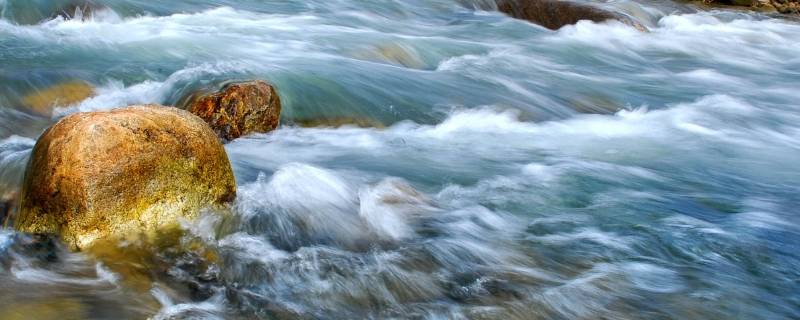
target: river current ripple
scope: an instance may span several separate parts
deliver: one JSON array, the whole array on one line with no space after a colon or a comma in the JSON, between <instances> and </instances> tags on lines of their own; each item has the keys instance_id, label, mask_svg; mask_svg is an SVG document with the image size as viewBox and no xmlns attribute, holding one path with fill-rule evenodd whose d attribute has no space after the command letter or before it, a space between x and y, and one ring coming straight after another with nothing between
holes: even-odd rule
<instances>
[{"instance_id":1,"label":"river current ripple","mask_svg":"<svg viewBox=\"0 0 800 320\"><path fill-rule=\"evenodd\" d=\"M108 6L83 20L35 18L34 7L47 1L0 1L0 194L17 190L35 138L56 119L72 112L110 109L138 103L175 104L184 93L217 81L260 78L276 85L284 105L283 126L275 132L244 137L226 145L239 185L232 223L208 216L186 225L187 240L218 252L215 264L196 263L201 255L174 256L158 252L163 272L140 283L101 261L57 247L56 256L44 253L29 236L0 230L0 316L31 318L279 319L382 318L437 319L791 319L800 317L800 25L760 14L720 10L700 11L675 3L616 1L604 5L623 9L645 22L651 32L643 33L619 23L581 23L552 31L494 12L485 1L428 0L180 1L98 1ZM78 104L59 107L50 118L28 113L19 103L25 94L77 78L97 86L97 95ZM318 119L367 119L386 128L305 128L299 122Z\"/></svg>"}]
</instances>

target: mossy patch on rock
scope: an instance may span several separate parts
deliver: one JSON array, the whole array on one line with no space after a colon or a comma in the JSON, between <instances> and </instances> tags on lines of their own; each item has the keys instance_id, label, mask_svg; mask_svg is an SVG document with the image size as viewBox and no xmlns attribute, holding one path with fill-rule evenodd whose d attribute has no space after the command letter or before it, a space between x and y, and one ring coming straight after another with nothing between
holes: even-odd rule
<instances>
[{"instance_id":1,"label":"mossy patch on rock","mask_svg":"<svg viewBox=\"0 0 800 320\"><path fill-rule=\"evenodd\" d=\"M236 188L232 170L224 149L214 133L203 120L183 110L154 105L130 107L102 112L77 113L64 118L47 130L36 143L29 162L24 181L19 212L14 220L14 227L22 232L56 234L73 249L85 249L98 239L121 239L132 236L150 236L171 228L177 228L180 218L192 219L198 216L203 208L223 205L234 198Z\"/></svg>"}]
</instances>

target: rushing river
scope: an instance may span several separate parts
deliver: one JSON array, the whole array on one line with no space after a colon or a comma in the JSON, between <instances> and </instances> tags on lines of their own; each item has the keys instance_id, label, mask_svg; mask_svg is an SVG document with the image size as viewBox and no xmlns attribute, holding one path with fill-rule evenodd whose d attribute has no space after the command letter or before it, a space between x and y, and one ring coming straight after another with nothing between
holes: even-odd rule
<instances>
[{"instance_id":1,"label":"rushing river","mask_svg":"<svg viewBox=\"0 0 800 320\"><path fill-rule=\"evenodd\" d=\"M619 23L579 23L554 32L493 11L489 1L429 0L274 0L97 1L107 6L70 21L40 13L54 1L0 0L0 195L16 191L36 137L59 117L73 112L110 109L140 103L174 104L197 87L234 79L265 79L275 85L283 102L282 127L271 133L248 136L225 145L240 187L232 210L236 221L222 221L211 214L186 226L186 240L216 251L217 258L156 252L157 270L137 280L101 260L37 242L29 236L0 229L0 319L152 318L157 319L332 319L383 318L442 319L800 319L800 37L800 23L742 11L697 11L683 4L649 1L607 3L640 19L651 29L647 34ZM19 104L25 95L76 78L98 87L96 97L56 109L51 118L29 112ZM310 119L367 122L378 127L307 127L298 125Z\"/></svg>"}]
</instances>

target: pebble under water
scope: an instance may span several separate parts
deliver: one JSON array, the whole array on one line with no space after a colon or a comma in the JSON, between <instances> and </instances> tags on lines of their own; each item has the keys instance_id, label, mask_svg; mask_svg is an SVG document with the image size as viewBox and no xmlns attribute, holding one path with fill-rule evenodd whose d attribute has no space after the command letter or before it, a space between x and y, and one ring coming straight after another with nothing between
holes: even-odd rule
<instances>
[{"instance_id":1,"label":"pebble under water","mask_svg":"<svg viewBox=\"0 0 800 320\"><path fill-rule=\"evenodd\" d=\"M226 145L239 186L231 220L210 213L185 225L188 254L154 248L128 252L141 260L122 266L6 229L0 230L0 319L361 319L800 319L800 23L747 11L701 10L680 3L623 0L602 4L636 15L651 31L644 33L616 22L582 22L553 31L492 11L491 1L466 0L96 1L106 6L73 20L40 14L54 1L0 0L0 196L18 190L35 137L63 115L144 103L176 104L181 96L197 88L232 79L265 79L276 86L283 102L282 126L274 132L243 137ZM97 95L82 102L58 107L51 118L30 112L20 105L27 94L76 78L97 86ZM370 126L308 127L300 124L316 119L374 124ZM142 272L140 261L157 265Z\"/></svg>"}]
</instances>

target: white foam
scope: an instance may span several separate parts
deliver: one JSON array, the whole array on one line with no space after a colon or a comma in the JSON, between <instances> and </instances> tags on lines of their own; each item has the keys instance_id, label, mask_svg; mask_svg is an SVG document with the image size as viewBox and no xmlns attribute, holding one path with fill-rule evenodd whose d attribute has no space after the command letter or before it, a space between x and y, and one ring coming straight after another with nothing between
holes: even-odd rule
<instances>
[{"instance_id":1,"label":"white foam","mask_svg":"<svg viewBox=\"0 0 800 320\"><path fill-rule=\"evenodd\" d=\"M10 246L14 244L15 240L15 233L11 231L2 229L0 229L0 254L5 254L5 252Z\"/></svg>"},{"instance_id":2,"label":"white foam","mask_svg":"<svg viewBox=\"0 0 800 320\"><path fill-rule=\"evenodd\" d=\"M702 86L724 86L733 89L753 87L756 87L756 85L745 79L721 73L720 71L712 69L702 68L676 74L678 76Z\"/></svg>"},{"instance_id":3,"label":"white foam","mask_svg":"<svg viewBox=\"0 0 800 320\"><path fill-rule=\"evenodd\" d=\"M796 228L796 225L773 213L760 211L752 211L748 212L744 212L733 215L733 221L738 224L753 228L765 229L782 230L790 228Z\"/></svg>"},{"instance_id":4,"label":"white foam","mask_svg":"<svg viewBox=\"0 0 800 320\"><path fill-rule=\"evenodd\" d=\"M627 251L632 251L631 244L634 240L628 237L621 236L613 232L606 232L593 227L586 227L571 233L563 233L540 236L528 236L528 239L545 243L559 245L567 245L571 243L583 241L590 241L610 248Z\"/></svg>"},{"instance_id":5,"label":"white foam","mask_svg":"<svg viewBox=\"0 0 800 320\"><path fill-rule=\"evenodd\" d=\"M300 163L293 163L282 166L267 182L264 176L253 184L241 187L236 206L238 212L246 217L258 214L265 214L265 209L276 218L275 222L285 232L292 233L290 225L302 228L313 235L323 237L329 237L345 243L364 237L366 231L358 215L358 195L356 186L332 171Z\"/></svg>"},{"instance_id":6,"label":"white foam","mask_svg":"<svg viewBox=\"0 0 800 320\"><path fill-rule=\"evenodd\" d=\"M254 261L258 261L266 265L274 264L288 257L286 252L277 249L263 238L250 235L243 233L235 233L220 240L218 244L220 247L234 250L236 256L242 259Z\"/></svg>"},{"instance_id":7,"label":"white foam","mask_svg":"<svg viewBox=\"0 0 800 320\"><path fill-rule=\"evenodd\" d=\"M631 281L636 288L647 291L659 293L670 293L677 292L686 287L676 271L646 263L634 262L626 263L621 266L624 273Z\"/></svg>"},{"instance_id":8,"label":"white foam","mask_svg":"<svg viewBox=\"0 0 800 320\"><path fill-rule=\"evenodd\" d=\"M216 295L206 301L195 303L175 303L168 293L160 288L155 287L151 290L151 294L162 306L158 313L151 318L157 320L166 320L179 318L182 319L199 319L208 320L225 319L221 314L224 310L225 299L220 295Z\"/></svg>"},{"instance_id":9,"label":"white foam","mask_svg":"<svg viewBox=\"0 0 800 320\"><path fill-rule=\"evenodd\" d=\"M25 282L33 283L50 284L54 283L85 286L93 286L116 285L118 280L118 276L98 262L95 266L96 278L81 277L69 276L45 269L35 268L30 265L24 264L17 266L13 266L10 270L15 279Z\"/></svg>"},{"instance_id":10,"label":"white foam","mask_svg":"<svg viewBox=\"0 0 800 320\"><path fill-rule=\"evenodd\" d=\"M305 164L295 163L285 165L273 175L270 181L267 197L277 205L288 208L295 208L310 212L321 209L330 208L342 211L347 211L355 206L357 200L355 196L356 192L353 186L333 172Z\"/></svg>"},{"instance_id":11,"label":"white foam","mask_svg":"<svg viewBox=\"0 0 800 320\"><path fill-rule=\"evenodd\" d=\"M420 195L415 193L414 189L401 181L384 180L379 184L370 188L362 188L359 193L360 206L359 213L361 217L373 231L381 237L393 240L397 240L412 237L414 233L412 229L409 225L409 215L416 213L413 211L420 210L415 207L424 204Z\"/></svg>"},{"instance_id":12,"label":"white foam","mask_svg":"<svg viewBox=\"0 0 800 320\"><path fill-rule=\"evenodd\" d=\"M696 230L704 233L720 235L731 235L712 223L708 222L692 217L684 215L676 215L663 219L663 222L668 226L676 228Z\"/></svg>"},{"instance_id":13,"label":"white foam","mask_svg":"<svg viewBox=\"0 0 800 320\"><path fill-rule=\"evenodd\" d=\"M743 15L731 20L712 11L689 14L675 14L662 17L655 28L651 28L651 32L643 33L617 22L596 24L588 21L582 21L573 26L567 26L545 39L549 42L564 45L570 43L578 43L628 56L638 61L648 61L641 55L650 52L669 52L686 55L701 59L761 72L782 64L798 52L797 36L800 31L800 25L780 20L758 20L747 18Z\"/></svg>"}]
</instances>

